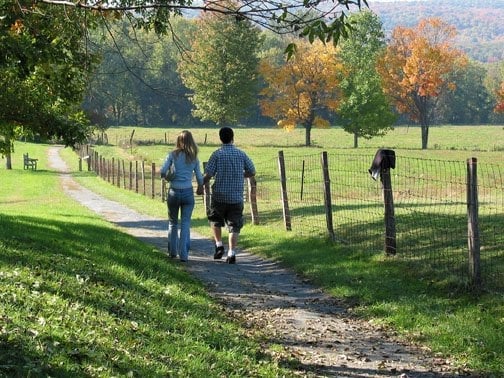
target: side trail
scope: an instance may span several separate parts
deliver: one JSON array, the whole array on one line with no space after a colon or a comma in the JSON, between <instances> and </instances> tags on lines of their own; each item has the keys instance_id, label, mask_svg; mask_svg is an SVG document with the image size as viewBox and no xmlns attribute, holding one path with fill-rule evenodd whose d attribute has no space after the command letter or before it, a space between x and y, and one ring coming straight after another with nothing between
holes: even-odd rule
<instances>
[{"instance_id":1,"label":"side trail","mask_svg":"<svg viewBox=\"0 0 504 378\"><path fill-rule=\"evenodd\" d=\"M384 330L349 315L342 302L329 296L276 263L242 251L237 256L237 265L231 265L213 259L214 242L192 232L190 259L184 266L186 270L201 281L210 293L230 315L241 319L252 329L260 329L265 332L270 342L282 345L300 362L299 375L314 377L451 377L461 376L453 373L449 361L430 355L427 351L400 343ZM146 243L150 243L165 254L167 242L167 220L150 217L132 210L123 205L105 198L83 187L72 178L68 167L58 153L63 147L55 146L48 150L50 167L60 173L63 190L66 194L124 231Z\"/></svg>"}]
</instances>

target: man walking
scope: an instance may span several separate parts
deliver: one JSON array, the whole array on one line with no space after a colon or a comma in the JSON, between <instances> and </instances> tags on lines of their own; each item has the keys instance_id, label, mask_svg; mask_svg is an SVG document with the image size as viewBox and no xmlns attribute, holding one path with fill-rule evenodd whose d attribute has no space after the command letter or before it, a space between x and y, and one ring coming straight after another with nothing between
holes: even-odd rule
<instances>
[{"instance_id":1,"label":"man walking","mask_svg":"<svg viewBox=\"0 0 504 378\"><path fill-rule=\"evenodd\" d=\"M234 131L228 127L224 127L219 130L219 135L222 145L219 149L213 152L205 168L204 179L205 184L213 178L211 203L207 215L214 235L215 245L214 259L221 259L225 252L222 240L222 227L227 226L229 232L228 243L229 248L227 255L226 262L230 264L236 263L236 248L240 231L243 226L243 213L244 205L243 200L244 178L255 177L255 168L251 159L241 150L234 146Z\"/></svg>"}]
</instances>

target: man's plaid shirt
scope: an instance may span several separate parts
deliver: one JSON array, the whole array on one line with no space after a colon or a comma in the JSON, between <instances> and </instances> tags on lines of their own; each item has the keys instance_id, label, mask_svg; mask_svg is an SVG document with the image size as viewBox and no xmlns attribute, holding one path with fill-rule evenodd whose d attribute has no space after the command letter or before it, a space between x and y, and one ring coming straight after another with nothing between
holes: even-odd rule
<instances>
[{"instance_id":1,"label":"man's plaid shirt","mask_svg":"<svg viewBox=\"0 0 504 378\"><path fill-rule=\"evenodd\" d=\"M237 148L232 144L223 144L220 148L212 153L205 168L205 173L215 178L212 187L212 195L214 200L223 203L234 204L243 202L244 176L245 172L252 175L256 174L253 162L244 152Z\"/></svg>"}]
</instances>

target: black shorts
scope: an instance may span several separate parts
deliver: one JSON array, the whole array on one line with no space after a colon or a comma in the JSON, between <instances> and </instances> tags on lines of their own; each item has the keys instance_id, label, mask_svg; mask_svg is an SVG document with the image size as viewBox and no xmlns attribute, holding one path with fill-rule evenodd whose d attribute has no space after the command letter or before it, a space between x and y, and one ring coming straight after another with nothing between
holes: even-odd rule
<instances>
[{"instance_id":1,"label":"black shorts","mask_svg":"<svg viewBox=\"0 0 504 378\"><path fill-rule=\"evenodd\" d=\"M211 204L207 214L208 219L211 225L215 227L223 227L226 225L230 233L240 233L240 231L243 226L243 211L244 207L243 203L230 204L211 201Z\"/></svg>"}]
</instances>

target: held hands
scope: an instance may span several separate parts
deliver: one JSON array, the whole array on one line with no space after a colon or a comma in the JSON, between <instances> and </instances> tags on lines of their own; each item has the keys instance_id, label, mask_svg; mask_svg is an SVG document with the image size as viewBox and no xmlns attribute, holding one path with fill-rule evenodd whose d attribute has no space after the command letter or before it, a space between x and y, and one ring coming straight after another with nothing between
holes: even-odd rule
<instances>
[{"instance_id":1,"label":"held hands","mask_svg":"<svg viewBox=\"0 0 504 378\"><path fill-rule=\"evenodd\" d=\"M203 185L198 185L196 190L196 194L199 195L203 195L204 193Z\"/></svg>"}]
</instances>

